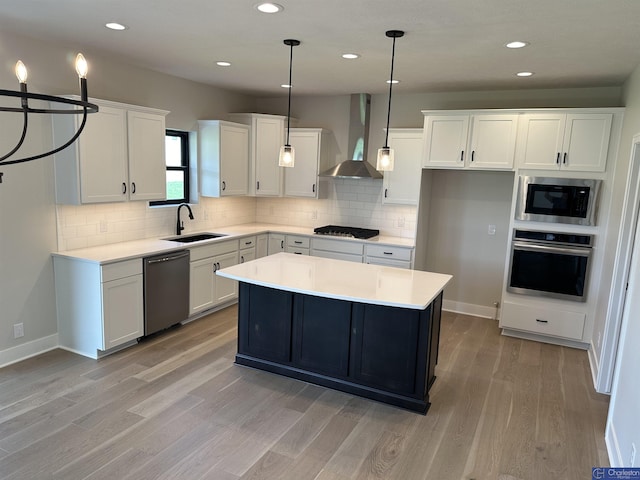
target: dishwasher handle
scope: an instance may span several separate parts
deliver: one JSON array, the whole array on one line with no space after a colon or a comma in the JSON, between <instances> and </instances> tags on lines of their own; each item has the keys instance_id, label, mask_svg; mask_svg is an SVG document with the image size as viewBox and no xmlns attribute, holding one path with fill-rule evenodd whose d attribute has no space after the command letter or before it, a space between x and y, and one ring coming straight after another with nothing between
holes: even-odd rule
<instances>
[{"instance_id":1,"label":"dishwasher handle","mask_svg":"<svg viewBox=\"0 0 640 480\"><path fill-rule=\"evenodd\" d=\"M181 259L189 256L189 251L185 250L173 255L158 257L147 258L146 261L147 264L154 264Z\"/></svg>"}]
</instances>

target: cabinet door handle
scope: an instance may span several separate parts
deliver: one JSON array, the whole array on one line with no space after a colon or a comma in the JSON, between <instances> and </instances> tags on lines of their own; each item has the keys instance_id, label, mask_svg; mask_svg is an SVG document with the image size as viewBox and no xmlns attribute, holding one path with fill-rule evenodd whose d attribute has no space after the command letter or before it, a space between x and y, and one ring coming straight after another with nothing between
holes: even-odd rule
<instances>
[{"instance_id":1,"label":"cabinet door handle","mask_svg":"<svg viewBox=\"0 0 640 480\"><path fill-rule=\"evenodd\" d=\"M540 323L544 323L544 324L548 323L548 320L538 319L536 319L536 322Z\"/></svg>"},{"instance_id":2,"label":"cabinet door handle","mask_svg":"<svg viewBox=\"0 0 640 480\"><path fill-rule=\"evenodd\" d=\"M284 240L282 240L281 243L281 249L284 249Z\"/></svg>"},{"instance_id":3,"label":"cabinet door handle","mask_svg":"<svg viewBox=\"0 0 640 480\"><path fill-rule=\"evenodd\" d=\"M464 150L462 150L461 153L460 157L460 161L463 162L464 160Z\"/></svg>"},{"instance_id":4,"label":"cabinet door handle","mask_svg":"<svg viewBox=\"0 0 640 480\"><path fill-rule=\"evenodd\" d=\"M244 243L246 244L244 245L250 246L248 245L252 245L252 241L248 241Z\"/></svg>"},{"instance_id":5,"label":"cabinet door handle","mask_svg":"<svg viewBox=\"0 0 640 480\"><path fill-rule=\"evenodd\" d=\"M294 252L294 254L299 255L303 254L300 252Z\"/></svg>"},{"instance_id":6,"label":"cabinet door handle","mask_svg":"<svg viewBox=\"0 0 640 480\"><path fill-rule=\"evenodd\" d=\"M393 252L385 252L387 251L383 252L384 255L393 255Z\"/></svg>"},{"instance_id":7,"label":"cabinet door handle","mask_svg":"<svg viewBox=\"0 0 640 480\"><path fill-rule=\"evenodd\" d=\"M312 193L315 193L316 191L316 184L313 184L312 187Z\"/></svg>"},{"instance_id":8,"label":"cabinet door handle","mask_svg":"<svg viewBox=\"0 0 640 480\"><path fill-rule=\"evenodd\" d=\"M240 259L240 263L244 263L244 256L241 256Z\"/></svg>"},{"instance_id":9,"label":"cabinet door handle","mask_svg":"<svg viewBox=\"0 0 640 480\"><path fill-rule=\"evenodd\" d=\"M557 154L556 160L556 164L558 164L559 166L560 162L560 158L561 154L559 151Z\"/></svg>"},{"instance_id":10,"label":"cabinet door handle","mask_svg":"<svg viewBox=\"0 0 640 480\"><path fill-rule=\"evenodd\" d=\"M215 273L217 270L217 263L214 262L213 265L213 272Z\"/></svg>"},{"instance_id":11,"label":"cabinet door handle","mask_svg":"<svg viewBox=\"0 0 640 480\"><path fill-rule=\"evenodd\" d=\"M217 266L217 269L221 269L220 263L218 262L216 262Z\"/></svg>"},{"instance_id":12,"label":"cabinet door handle","mask_svg":"<svg viewBox=\"0 0 640 480\"><path fill-rule=\"evenodd\" d=\"M567 160L567 153L565 152L563 156L563 164L565 164L566 166Z\"/></svg>"},{"instance_id":13,"label":"cabinet door handle","mask_svg":"<svg viewBox=\"0 0 640 480\"><path fill-rule=\"evenodd\" d=\"M384 193L384 198L387 198L388 196L388 188L385 188Z\"/></svg>"},{"instance_id":14,"label":"cabinet door handle","mask_svg":"<svg viewBox=\"0 0 640 480\"><path fill-rule=\"evenodd\" d=\"M473 150L471 154L471 162L474 162L475 151Z\"/></svg>"},{"instance_id":15,"label":"cabinet door handle","mask_svg":"<svg viewBox=\"0 0 640 480\"><path fill-rule=\"evenodd\" d=\"M295 244L301 244L304 242L300 241L294 241Z\"/></svg>"},{"instance_id":16,"label":"cabinet door handle","mask_svg":"<svg viewBox=\"0 0 640 480\"><path fill-rule=\"evenodd\" d=\"M136 193L136 186L135 182L132 182L131 187L131 193L134 194Z\"/></svg>"},{"instance_id":17,"label":"cabinet door handle","mask_svg":"<svg viewBox=\"0 0 640 480\"><path fill-rule=\"evenodd\" d=\"M222 190L225 191L226 189L226 182L224 181L222 181Z\"/></svg>"},{"instance_id":18,"label":"cabinet door handle","mask_svg":"<svg viewBox=\"0 0 640 480\"><path fill-rule=\"evenodd\" d=\"M257 186L257 190L259 190L260 186L259 183L259 181L256 182Z\"/></svg>"},{"instance_id":19,"label":"cabinet door handle","mask_svg":"<svg viewBox=\"0 0 640 480\"><path fill-rule=\"evenodd\" d=\"M124 181L122 184L122 194L126 194L127 189L126 184Z\"/></svg>"}]
</instances>

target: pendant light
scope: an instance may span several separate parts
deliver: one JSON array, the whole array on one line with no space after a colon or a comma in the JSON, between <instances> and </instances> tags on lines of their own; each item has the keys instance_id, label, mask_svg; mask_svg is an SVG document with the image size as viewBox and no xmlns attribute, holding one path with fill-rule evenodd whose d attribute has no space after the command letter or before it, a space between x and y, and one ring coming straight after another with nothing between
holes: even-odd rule
<instances>
[{"instance_id":1,"label":"pendant light","mask_svg":"<svg viewBox=\"0 0 640 480\"><path fill-rule=\"evenodd\" d=\"M391 70L389 84L389 93L388 106L387 123L384 146L378 150L376 169L379 171L393 171L394 167L394 151L388 145L389 124L390 118L392 91L395 50L395 39L404 36L404 32L399 30L390 30L386 32L386 36L393 39L392 55L391 60Z\"/></svg>"},{"instance_id":2,"label":"pendant light","mask_svg":"<svg viewBox=\"0 0 640 480\"><path fill-rule=\"evenodd\" d=\"M293 47L300 45L300 41L293 39L285 39L284 44L290 47L290 56L288 92L288 102L287 125L286 140L285 145L281 147L279 157L279 166L284 167L294 167L295 159L295 155L294 148L290 145L289 140L290 121L291 109L292 72L292 65Z\"/></svg>"}]
</instances>

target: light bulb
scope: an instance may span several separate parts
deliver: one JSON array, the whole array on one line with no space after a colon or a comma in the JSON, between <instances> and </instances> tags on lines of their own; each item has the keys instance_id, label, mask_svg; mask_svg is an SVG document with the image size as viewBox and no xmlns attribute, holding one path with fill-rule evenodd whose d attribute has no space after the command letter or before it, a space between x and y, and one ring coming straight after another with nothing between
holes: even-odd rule
<instances>
[{"instance_id":1,"label":"light bulb","mask_svg":"<svg viewBox=\"0 0 640 480\"><path fill-rule=\"evenodd\" d=\"M15 72L16 76L21 84L26 82L26 81L28 77L28 73L26 67L20 59L16 64L15 68Z\"/></svg>"},{"instance_id":2,"label":"light bulb","mask_svg":"<svg viewBox=\"0 0 640 480\"><path fill-rule=\"evenodd\" d=\"M82 53L77 53L75 65L76 71L78 75L81 79L86 79L87 74L88 70L88 65L86 60Z\"/></svg>"},{"instance_id":3,"label":"light bulb","mask_svg":"<svg viewBox=\"0 0 640 480\"><path fill-rule=\"evenodd\" d=\"M393 171L394 167L394 150L388 147L383 147L378 150L377 162L376 166L376 170L381 171Z\"/></svg>"},{"instance_id":4,"label":"light bulb","mask_svg":"<svg viewBox=\"0 0 640 480\"><path fill-rule=\"evenodd\" d=\"M280 152L278 165L282 167L294 167L295 159L295 152L293 147L289 145L285 145L281 147Z\"/></svg>"}]
</instances>

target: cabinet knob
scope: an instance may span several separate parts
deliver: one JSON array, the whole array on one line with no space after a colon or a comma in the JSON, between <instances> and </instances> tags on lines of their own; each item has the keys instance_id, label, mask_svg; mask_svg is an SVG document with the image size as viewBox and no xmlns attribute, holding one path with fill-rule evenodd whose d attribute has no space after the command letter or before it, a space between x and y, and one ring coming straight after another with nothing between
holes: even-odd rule
<instances>
[{"instance_id":1,"label":"cabinet knob","mask_svg":"<svg viewBox=\"0 0 640 480\"><path fill-rule=\"evenodd\" d=\"M122 194L126 194L127 189L126 184L124 181L122 184Z\"/></svg>"},{"instance_id":2,"label":"cabinet knob","mask_svg":"<svg viewBox=\"0 0 640 480\"><path fill-rule=\"evenodd\" d=\"M133 194L137 193L136 192L136 186L135 182L132 182L131 187L132 185L131 192Z\"/></svg>"},{"instance_id":3,"label":"cabinet knob","mask_svg":"<svg viewBox=\"0 0 640 480\"><path fill-rule=\"evenodd\" d=\"M224 181L222 181L222 189L223 191L226 190L226 182Z\"/></svg>"}]
</instances>

